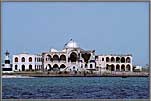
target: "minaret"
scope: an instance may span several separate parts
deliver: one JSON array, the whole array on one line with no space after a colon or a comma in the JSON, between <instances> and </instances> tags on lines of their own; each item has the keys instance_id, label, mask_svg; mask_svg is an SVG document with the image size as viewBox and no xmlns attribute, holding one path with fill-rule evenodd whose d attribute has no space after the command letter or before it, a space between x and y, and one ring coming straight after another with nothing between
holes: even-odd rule
<instances>
[{"instance_id":1,"label":"minaret","mask_svg":"<svg viewBox=\"0 0 151 101\"><path fill-rule=\"evenodd\" d=\"M6 51L5 56L5 68L11 68L10 64L9 53L10 52Z\"/></svg>"}]
</instances>

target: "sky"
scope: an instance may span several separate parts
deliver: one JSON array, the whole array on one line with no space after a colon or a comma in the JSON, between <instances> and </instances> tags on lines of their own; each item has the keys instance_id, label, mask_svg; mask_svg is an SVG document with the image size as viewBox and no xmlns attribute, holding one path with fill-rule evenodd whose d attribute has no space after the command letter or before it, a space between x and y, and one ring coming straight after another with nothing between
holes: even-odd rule
<instances>
[{"instance_id":1,"label":"sky","mask_svg":"<svg viewBox=\"0 0 151 101\"><path fill-rule=\"evenodd\" d=\"M133 58L133 64L145 66L143 65L149 64L149 4L146 2L3 2L2 5L2 53L3 57L6 50L10 51L10 55L26 52L31 54L35 54L45 52L50 50L50 48L54 48L58 50L62 50L65 44L71 39L75 40L79 45L82 48L86 50L95 50L97 54L132 54Z\"/></svg>"}]
</instances>

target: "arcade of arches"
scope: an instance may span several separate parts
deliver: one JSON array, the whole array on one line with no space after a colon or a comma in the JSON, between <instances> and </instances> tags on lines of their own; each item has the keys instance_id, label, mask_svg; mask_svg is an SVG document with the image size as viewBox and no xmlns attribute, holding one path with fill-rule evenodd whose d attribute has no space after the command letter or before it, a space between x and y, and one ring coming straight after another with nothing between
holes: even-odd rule
<instances>
[{"instance_id":1,"label":"arcade of arches","mask_svg":"<svg viewBox=\"0 0 151 101\"><path fill-rule=\"evenodd\" d=\"M108 63L106 66L106 70L113 71L131 71L131 67L128 63L127 65L122 64L121 66L118 64L114 65L114 64L109 65Z\"/></svg>"}]
</instances>

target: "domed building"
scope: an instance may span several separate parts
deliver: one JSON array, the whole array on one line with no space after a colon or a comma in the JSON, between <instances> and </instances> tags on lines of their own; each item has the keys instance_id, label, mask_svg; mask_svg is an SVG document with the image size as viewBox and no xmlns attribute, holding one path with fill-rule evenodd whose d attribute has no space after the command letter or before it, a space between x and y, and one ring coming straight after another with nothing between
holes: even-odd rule
<instances>
[{"instance_id":1,"label":"domed building","mask_svg":"<svg viewBox=\"0 0 151 101\"><path fill-rule=\"evenodd\" d=\"M95 70L95 51L93 50L87 50L89 51L84 50L79 47L78 43L77 43L73 40L71 39L70 41L65 44L63 50L61 51L56 51L58 50L53 51L51 51L55 49L50 49L52 50L48 52L44 52L43 55L43 60L44 58L43 64L44 68L43 66L44 71L75 71L79 72L77 71Z\"/></svg>"}]
</instances>

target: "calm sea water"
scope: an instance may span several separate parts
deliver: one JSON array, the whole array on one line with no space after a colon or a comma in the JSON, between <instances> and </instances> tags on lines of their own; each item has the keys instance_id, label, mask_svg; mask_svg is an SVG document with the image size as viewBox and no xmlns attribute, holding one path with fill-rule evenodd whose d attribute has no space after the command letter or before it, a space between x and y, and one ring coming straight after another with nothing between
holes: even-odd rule
<instances>
[{"instance_id":1,"label":"calm sea water","mask_svg":"<svg viewBox=\"0 0 151 101\"><path fill-rule=\"evenodd\" d=\"M2 98L5 99L13 98L16 99L66 99L148 99L149 97L149 78L147 77L130 77L126 78L116 77L51 77L49 78L3 78L2 81Z\"/></svg>"}]
</instances>

